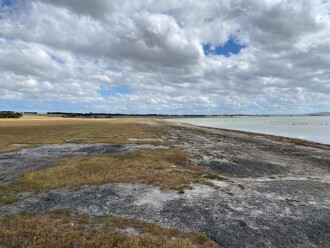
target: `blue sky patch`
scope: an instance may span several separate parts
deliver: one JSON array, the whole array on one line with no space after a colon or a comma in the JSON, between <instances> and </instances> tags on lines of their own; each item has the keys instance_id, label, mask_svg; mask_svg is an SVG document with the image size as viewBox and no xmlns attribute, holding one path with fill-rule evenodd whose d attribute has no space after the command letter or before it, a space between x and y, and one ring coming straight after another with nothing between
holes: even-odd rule
<instances>
[{"instance_id":1,"label":"blue sky patch","mask_svg":"<svg viewBox=\"0 0 330 248\"><path fill-rule=\"evenodd\" d=\"M29 107L29 102L24 100L20 100L4 99L0 99L0 111L33 111L30 109L34 109Z\"/></svg>"},{"instance_id":2,"label":"blue sky patch","mask_svg":"<svg viewBox=\"0 0 330 248\"><path fill-rule=\"evenodd\" d=\"M246 47L245 45L241 45L237 43L234 39L230 38L223 46L216 46L213 50L211 47L210 43L204 44L203 45L204 54L207 55L211 55L209 54L216 55L223 55L227 57L231 56L233 54L237 54L241 51L240 50Z\"/></svg>"},{"instance_id":3,"label":"blue sky patch","mask_svg":"<svg viewBox=\"0 0 330 248\"><path fill-rule=\"evenodd\" d=\"M49 53L48 54L52 60L56 62L61 64L65 64L65 61L61 58L53 54Z\"/></svg>"},{"instance_id":4,"label":"blue sky patch","mask_svg":"<svg viewBox=\"0 0 330 248\"><path fill-rule=\"evenodd\" d=\"M5 40L10 41L15 40L15 39L9 36L8 36L5 34L1 32L0 33L0 38L1 38Z\"/></svg>"},{"instance_id":5,"label":"blue sky patch","mask_svg":"<svg viewBox=\"0 0 330 248\"><path fill-rule=\"evenodd\" d=\"M128 86L124 85L123 86L113 87L109 89L110 88L100 88L102 89L98 92L102 95L100 96L110 96L118 94L129 94L131 91Z\"/></svg>"},{"instance_id":6,"label":"blue sky patch","mask_svg":"<svg viewBox=\"0 0 330 248\"><path fill-rule=\"evenodd\" d=\"M13 0L2 0L1 3L1 7L10 6L13 4Z\"/></svg>"}]
</instances>

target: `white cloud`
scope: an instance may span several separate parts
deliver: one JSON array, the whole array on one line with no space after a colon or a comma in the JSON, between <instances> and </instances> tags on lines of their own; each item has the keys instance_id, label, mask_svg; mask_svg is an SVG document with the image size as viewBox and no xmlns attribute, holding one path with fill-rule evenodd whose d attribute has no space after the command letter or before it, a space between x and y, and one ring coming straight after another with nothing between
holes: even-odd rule
<instances>
[{"instance_id":1,"label":"white cloud","mask_svg":"<svg viewBox=\"0 0 330 248\"><path fill-rule=\"evenodd\" d=\"M103 0L27 1L20 0L9 6L0 8L0 99L14 99L32 102L45 102L45 110L54 108L52 102L76 104L89 111L106 111L181 113L228 113L232 112L259 113L273 113L323 111L330 108L330 5L327 1L315 0L294 1L284 0L244 0L206 1L178 0L160 1L125 0L120 2ZM229 57L214 55L204 56L203 44L209 44L213 47L225 44L231 37L246 47L240 53ZM110 88L118 86L129 87L131 93L106 96L100 94L101 87Z\"/></svg>"}]
</instances>

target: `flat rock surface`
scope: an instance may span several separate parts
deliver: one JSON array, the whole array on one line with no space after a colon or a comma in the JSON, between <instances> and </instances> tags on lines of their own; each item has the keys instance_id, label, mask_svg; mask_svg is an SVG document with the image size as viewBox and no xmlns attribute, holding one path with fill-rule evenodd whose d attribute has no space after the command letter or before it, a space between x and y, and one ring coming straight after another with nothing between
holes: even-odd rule
<instances>
[{"instance_id":1,"label":"flat rock surface","mask_svg":"<svg viewBox=\"0 0 330 248\"><path fill-rule=\"evenodd\" d=\"M330 149L310 146L301 146L290 143L275 141L266 137L258 137L226 131L201 128L173 127L167 126L168 139L185 148L191 155L192 161L229 179L225 181L218 181L218 189L204 185L192 185L193 189L185 190L184 194L179 194L175 191L162 191L158 187L141 184L110 184L99 186L85 186L78 190L66 188L37 194L23 193L20 201L11 205L0 207L0 215L11 215L26 212L34 212L47 211L59 208L73 208L78 212L89 213L95 216L118 215L137 218L164 225L202 232L224 247L330 247ZM127 148L118 146L104 151L109 154L113 151L121 152ZM0 167L5 168L3 161L10 159L6 153L0 156ZM93 149L97 153L103 146L96 145ZM75 153L84 153L81 146ZM22 160L26 156L22 153Z\"/></svg>"},{"instance_id":2,"label":"flat rock surface","mask_svg":"<svg viewBox=\"0 0 330 248\"><path fill-rule=\"evenodd\" d=\"M204 233L225 247L250 247L326 247L330 245L330 202L325 199L330 199L329 184L320 184L303 181L285 181L284 189L277 189L283 182L271 181L249 182L244 190L236 188L234 184L229 184L234 195L229 195L224 191L201 185L193 185L193 190L186 190L183 195L173 191L162 191L156 187L138 184L112 184L100 186L89 186L77 191L72 191L68 189L41 193L32 197L28 197L13 206L1 207L1 214L5 215L26 212L36 212L53 210L59 208L72 208L81 213L87 213L97 216L117 215L142 219L166 226L176 227L188 230L196 230ZM247 226L241 226L239 221L244 221ZM300 185L305 185L299 191Z\"/></svg>"}]
</instances>

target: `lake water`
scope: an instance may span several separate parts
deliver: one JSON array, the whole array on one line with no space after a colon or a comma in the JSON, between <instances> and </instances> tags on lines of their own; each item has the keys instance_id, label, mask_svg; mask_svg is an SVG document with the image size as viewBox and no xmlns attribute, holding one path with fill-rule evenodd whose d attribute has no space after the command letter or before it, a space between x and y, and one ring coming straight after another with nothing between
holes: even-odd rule
<instances>
[{"instance_id":1,"label":"lake water","mask_svg":"<svg viewBox=\"0 0 330 248\"><path fill-rule=\"evenodd\" d=\"M330 144L330 116L289 116L285 117L243 117L221 118L185 118L171 119L171 121L187 123L195 125L237 130L281 136L303 139L320 143Z\"/></svg>"}]
</instances>

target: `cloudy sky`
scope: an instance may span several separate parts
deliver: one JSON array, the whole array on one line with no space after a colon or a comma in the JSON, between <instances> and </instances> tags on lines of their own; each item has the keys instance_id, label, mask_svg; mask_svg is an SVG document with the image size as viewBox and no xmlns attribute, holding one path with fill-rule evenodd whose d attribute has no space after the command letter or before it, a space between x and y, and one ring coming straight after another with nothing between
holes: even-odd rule
<instances>
[{"instance_id":1,"label":"cloudy sky","mask_svg":"<svg viewBox=\"0 0 330 248\"><path fill-rule=\"evenodd\" d=\"M242 113L251 114L272 113L276 114L330 111L330 2L326 0L197 0L123 0L119 1L99 0L0 0L0 110L37 111L113 112L129 113L216 114Z\"/></svg>"}]
</instances>

